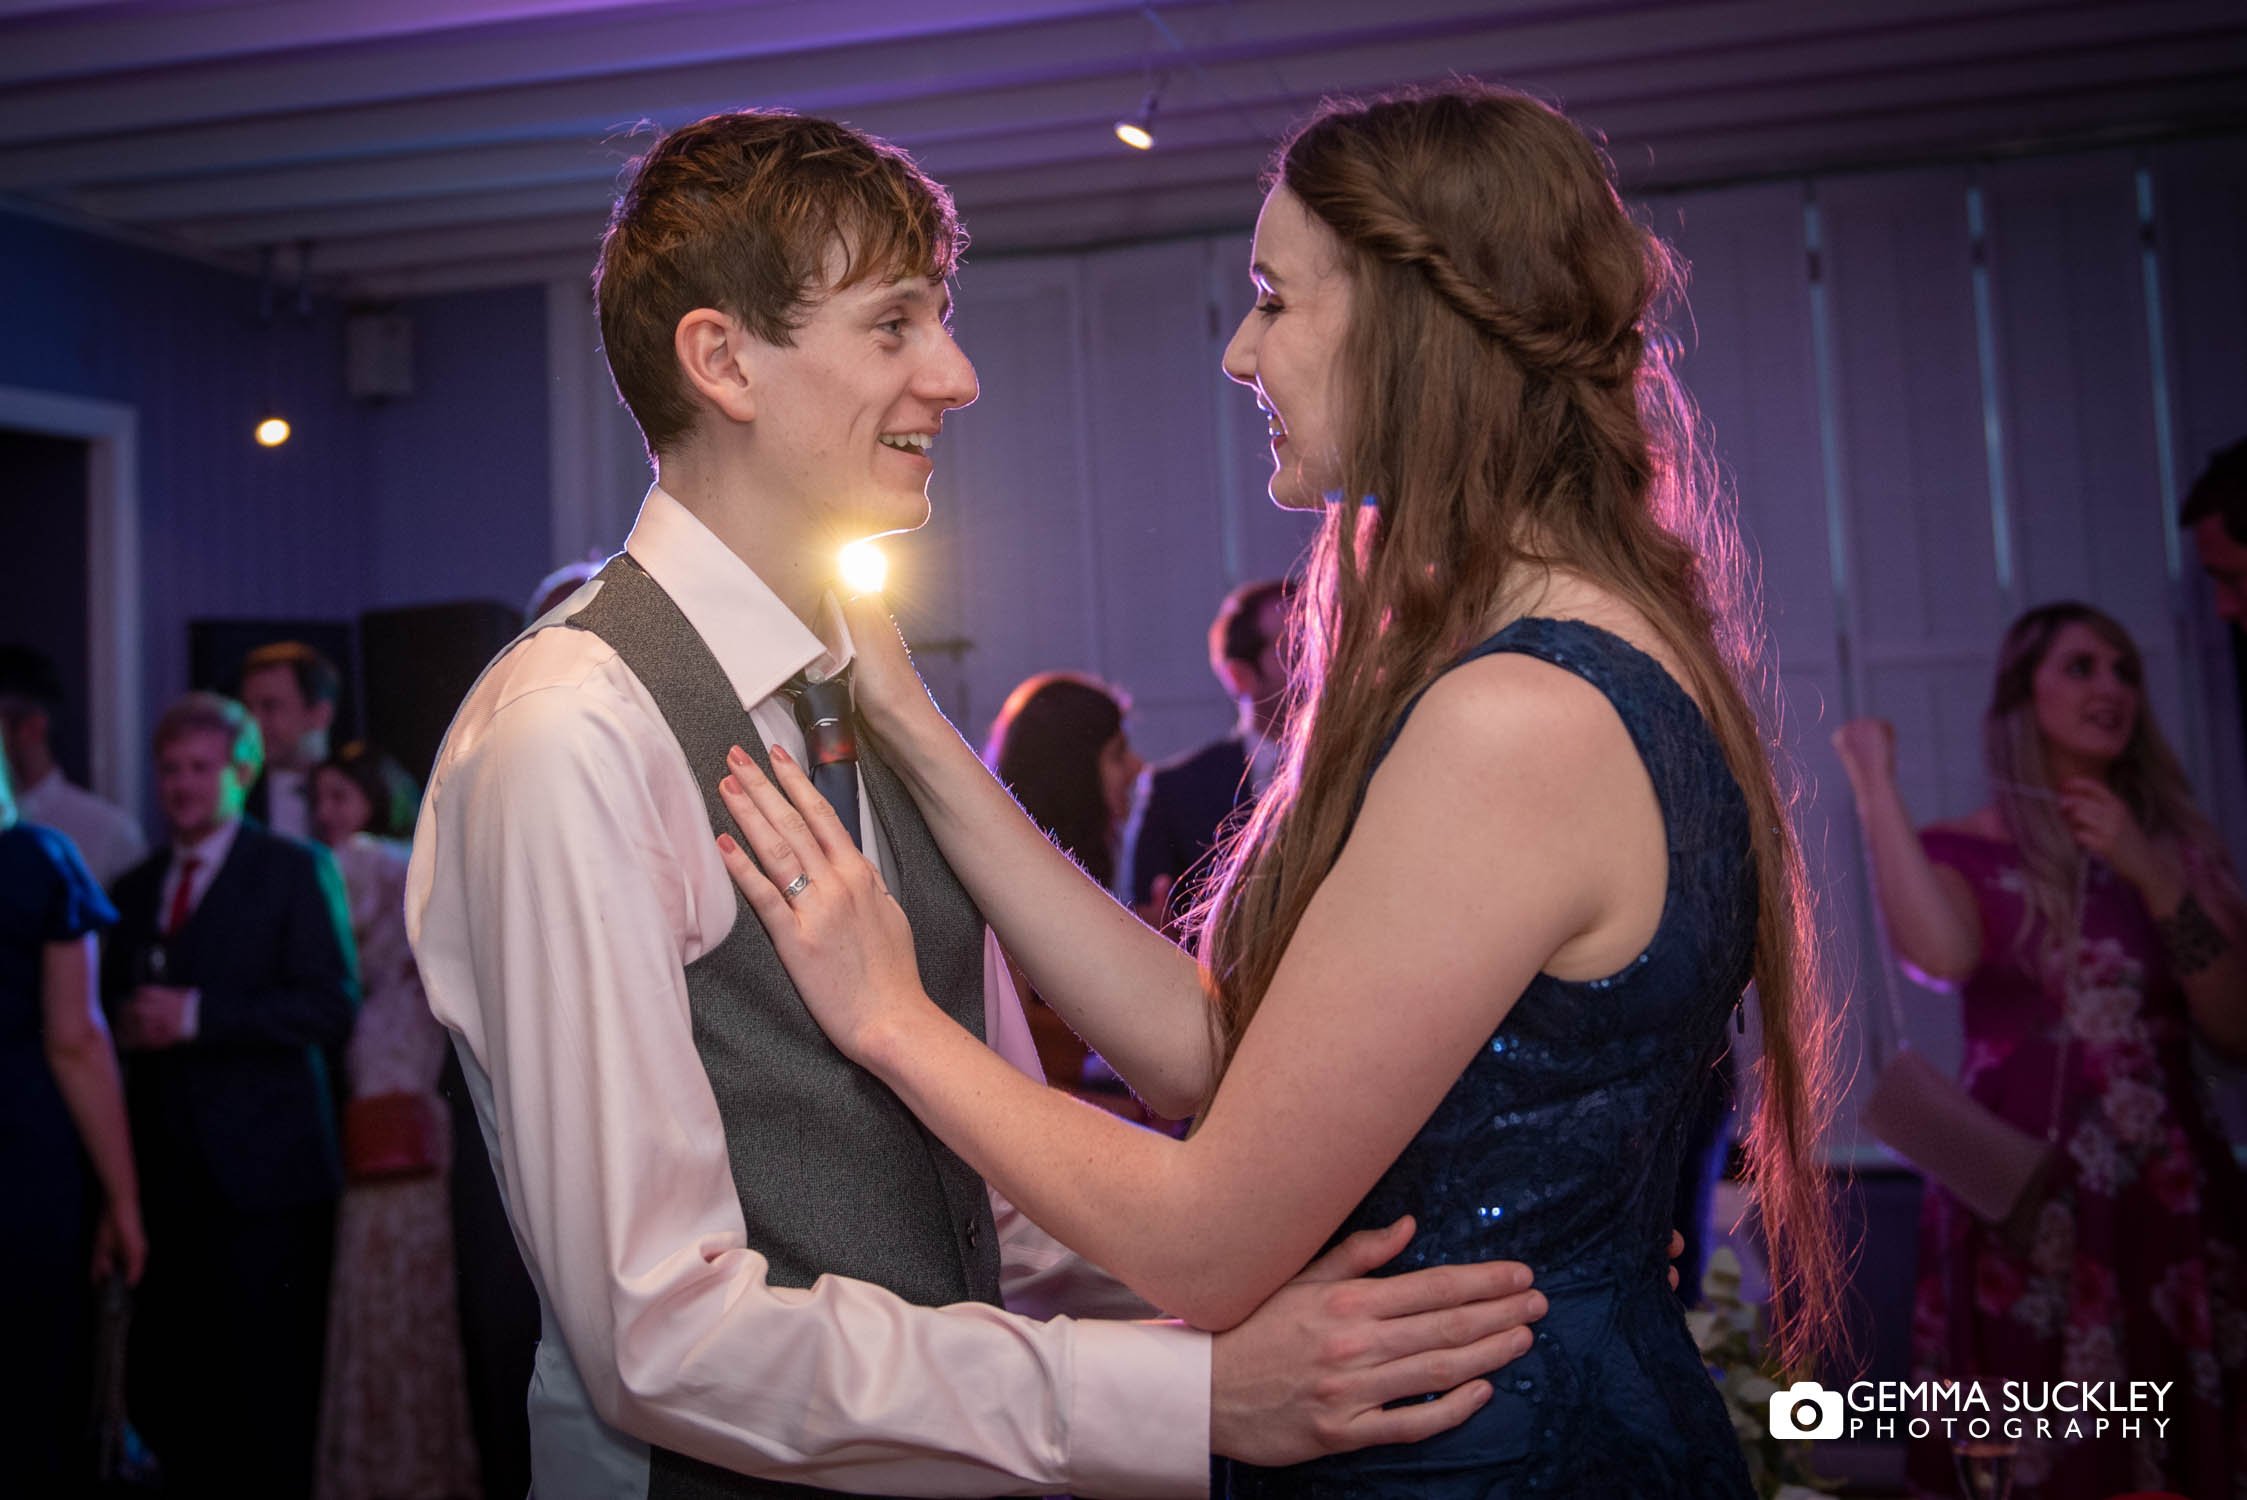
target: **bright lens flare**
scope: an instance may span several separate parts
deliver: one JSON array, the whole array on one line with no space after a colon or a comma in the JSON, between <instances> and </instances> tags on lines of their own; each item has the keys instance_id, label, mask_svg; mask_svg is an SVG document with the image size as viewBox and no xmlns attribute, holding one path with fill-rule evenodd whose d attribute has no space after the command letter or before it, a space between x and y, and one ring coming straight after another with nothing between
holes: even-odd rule
<instances>
[{"instance_id":1,"label":"bright lens flare","mask_svg":"<svg viewBox=\"0 0 2247 1500\"><path fill-rule=\"evenodd\" d=\"M289 440L292 430L288 420L274 415L260 421L254 430L255 441L261 446L268 448L277 448Z\"/></svg>"},{"instance_id":2,"label":"bright lens flare","mask_svg":"<svg viewBox=\"0 0 2247 1500\"><path fill-rule=\"evenodd\" d=\"M888 568L886 557L871 540L859 540L845 545L838 557L838 576L850 595L878 592L885 587Z\"/></svg>"},{"instance_id":3,"label":"bright lens flare","mask_svg":"<svg viewBox=\"0 0 2247 1500\"><path fill-rule=\"evenodd\" d=\"M1114 127L1115 136L1125 144L1137 150L1145 151L1151 149L1155 140L1147 127L1135 121L1117 121Z\"/></svg>"}]
</instances>

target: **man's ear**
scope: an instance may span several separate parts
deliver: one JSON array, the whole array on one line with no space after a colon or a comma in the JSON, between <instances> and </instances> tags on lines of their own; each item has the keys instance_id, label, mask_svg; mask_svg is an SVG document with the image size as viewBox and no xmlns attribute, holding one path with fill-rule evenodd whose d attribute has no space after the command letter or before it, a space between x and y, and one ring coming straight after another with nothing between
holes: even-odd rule
<instances>
[{"instance_id":1,"label":"man's ear","mask_svg":"<svg viewBox=\"0 0 2247 1500\"><path fill-rule=\"evenodd\" d=\"M716 309L698 308L685 315L674 330L674 352L685 378L694 391L732 421L746 423L755 420L756 392L752 376L751 341L753 337L738 320Z\"/></svg>"},{"instance_id":2,"label":"man's ear","mask_svg":"<svg viewBox=\"0 0 2247 1500\"><path fill-rule=\"evenodd\" d=\"M312 727L318 730L326 730L332 727L336 711L336 704L332 701L325 701L311 705L309 716L312 722Z\"/></svg>"},{"instance_id":3,"label":"man's ear","mask_svg":"<svg viewBox=\"0 0 2247 1500\"><path fill-rule=\"evenodd\" d=\"M1214 670L1230 696L1236 698L1256 695L1258 690L1257 673L1253 663L1230 658L1222 658L1214 664Z\"/></svg>"}]
</instances>

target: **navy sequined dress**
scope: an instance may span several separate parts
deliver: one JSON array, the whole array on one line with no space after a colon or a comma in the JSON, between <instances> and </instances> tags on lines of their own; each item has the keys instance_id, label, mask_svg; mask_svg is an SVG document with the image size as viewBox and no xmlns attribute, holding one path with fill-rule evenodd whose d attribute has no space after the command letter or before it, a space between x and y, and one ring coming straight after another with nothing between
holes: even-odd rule
<instances>
[{"instance_id":1,"label":"navy sequined dress","mask_svg":"<svg viewBox=\"0 0 2247 1500\"><path fill-rule=\"evenodd\" d=\"M1420 1444L1373 1448L1279 1470L1230 1465L1232 1500L1287 1496L1502 1500L1535 1495L1606 1500L1753 1496L1737 1439L1666 1280L1671 1205L1691 1118L1750 974L1758 904L1745 801L1700 710L1660 665L1613 634L1579 622L1527 617L1467 653L1460 664L1503 651L1528 654L1577 674L1606 694L1626 726L1658 792L1668 841L1668 889L1662 916L1649 946L1617 975L1586 983L1537 976L1428 1121L1337 1234L1388 1224L1409 1211L1420 1227L1389 1272L1502 1258L1529 1263L1550 1303L1531 1350L1494 1375L1495 1396L1461 1426Z\"/></svg>"}]
</instances>

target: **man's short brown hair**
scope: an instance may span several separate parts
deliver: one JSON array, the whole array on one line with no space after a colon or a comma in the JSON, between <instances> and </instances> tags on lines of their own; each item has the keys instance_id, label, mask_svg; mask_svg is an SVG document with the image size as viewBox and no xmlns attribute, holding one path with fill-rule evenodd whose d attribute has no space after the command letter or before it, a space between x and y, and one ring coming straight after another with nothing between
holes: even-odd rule
<instances>
[{"instance_id":1,"label":"man's short brown hair","mask_svg":"<svg viewBox=\"0 0 2247 1500\"><path fill-rule=\"evenodd\" d=\"M2180 511L2179 525L2187 531L2209 516L2219 517L2222 529L2234 544L2247 545L2247 438L2215 453L2188 493Z\"/></svg>"},{"instance_id":2,"label":"man's short brown hair","mask_svg":"<svg viewBox=\"0 0 2247 1500\"><path fill-rule=\"evenodd\" d=\"M152 737L152 749L159 757L169 744L187 735L206 732L219 735L228 742L230 762L242 770L245 785L256 778L263 765L264 754L260 727L242 703L214 692L191 692L174 701L157 721Z\"/></svg>"},{"instance_id":3,"label":"man's short brown hair","mask_svg":"<svg viewBox=\"0 0 2247 1500\"><path fill-rule=\"evenodd\" d=\"M279 641L257 647L245 656L240 673L243 684L255 673L284 666L291 671L306 706L338 703L342 677L336 664L315 648L301 641Z\"/></svg>"},{"instance_id":4,"label":"man's short brown hair","mask_svg":"<svg viewBox=\"0 0 2247 1500\"><path fill-rule=\"evenodd\" d=\"M678 369L673 338L681 318L701 307L737 317L756 337L785 348L819 297L870 279L947 278L965 244L950 196L897 148L836 123L779 110L749 110L716 115L669 132L633 165L604 237L593 283L606 359L618 393L640 427L651 456L671 446L690 429L699 410ZM831 287L825 281L830 253L839 245L847 261Z\"/></svg>"}]
</instances>

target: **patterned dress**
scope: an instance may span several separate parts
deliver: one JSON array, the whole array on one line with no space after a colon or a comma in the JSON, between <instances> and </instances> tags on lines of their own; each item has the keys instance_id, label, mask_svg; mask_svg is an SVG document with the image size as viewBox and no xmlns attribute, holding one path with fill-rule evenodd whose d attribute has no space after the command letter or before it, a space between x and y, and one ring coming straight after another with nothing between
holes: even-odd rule
<instances>
[{"instance_id":1,"label":"patterned dress","mask_svg":"<svg viewBox=\"0 0 2247 1500\"><path fill-rule=\"evenodd\" d=\"M456 1299L448 1168L434 1175L348 1184L338 1215L315 1494L318 1500L472 1500L481 1490L470 1427ZM404 929L405 848L361 834L335 852L345 877L365 994L346 1060L353 1098L406 1091L424 1093L440 1121L449 1117L435 1089L447 1041L420 985ZM449 1150L450 1132L439 1132L440 1147Z\"/></svg>"},{"instance_id":2,"label":"patterned dress","mask_svg":"<svg viewBox=\"0 0 2247 1500\"><path fill-rule=\"evenodd\" d=\"M1961 872L1976 892L1984 960L1963 986L1964 1083L1975 1098L2029 1133L2045 1134L2059 1082L2059 1160L2028 1244L2015 1248L1933 1184L1923 1203L1913 1345L1915 1379L2170 1382L2157 1415L2128 1434L2114 1418L2107 1433L2038 1441L2029 1428L2015 1470L2014 1500L2088 1500L2136 1490L2166 1490L2201 1500L2247 1498L2247 1186L2191 1069L2186 1001L2138 892L2102 863L2091 865L2073 985L2046 976L2035 935L2020 945L2028 883L2012 844L1952 831L1928 831L1922 841L1932 860ZM1909 1476L1922 1494L1959 1494L1948 1444L1939 1434L1912 1447Z\"/></svg>"}]
</instances>

